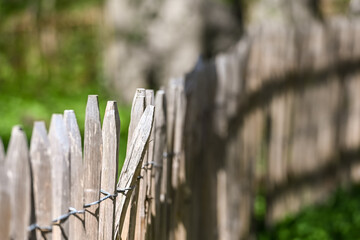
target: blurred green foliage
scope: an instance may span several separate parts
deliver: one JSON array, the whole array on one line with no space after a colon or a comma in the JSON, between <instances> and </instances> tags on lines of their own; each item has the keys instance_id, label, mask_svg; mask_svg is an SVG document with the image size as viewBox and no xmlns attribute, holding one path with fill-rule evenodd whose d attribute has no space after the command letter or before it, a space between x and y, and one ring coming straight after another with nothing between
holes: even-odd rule
<instances>
[{"instance_id":1,"label":"blurred green foliage","mask_svg":"<svg viewBox=\"0 0 360 240\"><path fill-rule=\"evenodd\" d=\"M259 231L258 238L260 240L288 240L292 239L313 240L338 240L336 239L349 240L360 239L360 186L355 186L350 189L345 190L343 189L338 190L326 203L316 206L308 207L298 214L294 216L290 216L282 222L277 225L273 230L266 231L263 229Z\"/></svg>"},{"instance_id":2,"label":"blurred green foliage","mask_svg":"<svg viewBox=\"0 0 360 240\"><path fill-rule=\"evenodd\" d=\"M0 135L6 146L9 141L12 126L19 124L23 126L30 141L33 122L39 120L44 120L49 128L52 113L62 113L66 108L75 110L80 130L83 134L87 95L92 94L99 95L101 118L103 117L107 100L117 100L109 94L105 87L102 66L102 42L99 23L87 24L83 26L78 23L71 25L71 17L66 23L71 26L54 27L55 31L50 33L55 41L53 41L55 48L50 51L45 49L41 37L43 26L36 22L28 22L20 20L29 13L28 7L40 1L11 1L0 3L0 15L7 17L5 21L0 21ZM56 2L56 11L71 12L74 8L78 8L76 14L82 14L81 19L87 18L87 9L93 9L102 1L96 0L83 0L77 1L61 0ZM130 107L118 104L121 122L121 131L120 154L121 164L125 157L126 143L130 112ZM17 21L26 26L9 28L9 23Z\"/></svg>"}]
</instances>

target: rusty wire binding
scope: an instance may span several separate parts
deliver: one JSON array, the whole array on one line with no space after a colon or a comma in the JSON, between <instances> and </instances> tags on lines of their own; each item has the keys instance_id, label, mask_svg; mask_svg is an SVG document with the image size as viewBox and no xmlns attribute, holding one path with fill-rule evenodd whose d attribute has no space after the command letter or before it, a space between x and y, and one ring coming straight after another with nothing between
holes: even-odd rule
<instances>
[{"instance_id":1,"label":"rusty wire binding","mask_svg":"<svg viewBox=\"0 0 360 240\"><path fill-rule=\"evenodd\" d=\"M28 227L28 231L31 232L37 229L44 233L53 231L52 230L52 225L58 225L66 221L71 215L84 214L87 208L91 207L91 206L99 204L104 201L110 198L113 199L117 197L119 192L120 194L126 195L128 191L132 190L134 186L128 188L122 189L117 189L116 193L115 194L111 194L103 190L99 191L103 194L106 195L106 196L96 201L92 202L88 204L84 204L84 209L80 210L78 210L72 207L69 207L69 209L68 213L62 215L56 218L51 221L52 224L48 226L40 226L36 223L32 224Z\"/></svg>"},{"instance_id":2,"label":"rusty wire binding","mask_svg":"<svg viewBox=\"0 0 360 240\"><path fill-rule=\"evenodd\" d=\"M68 212L68 213L62 215L56 218L51 221L52 224L48 226L41 226L35 223L30 225L28 228L28 232L31 232L37 229L44 233L51 232L52 230L52 225L58 225L66 221L71 215L84 214L87 208L91 207L91 206L99 204L104 201L110 198L113 199L117 197L119 193L125 195L126 195L128 191L133 190L135 186L131 186L131 187L123 189L117 189L115 194L111 194L108 192L104 190L100 190L100 194L101 193L107 196L105 196L96 201L86 204L83 205L84 209L80 210L75 209L77 208L69 207ZM147 163L142 166L142 169L147 170L153 167L158 168L162 168L162 165L160 165L152 161L148 163ZM166 158L176 155L172 153L169 154L165 152L162 156ZM138 180L142 178L142 176L138 176Z\"/></svg>"}]
</instances>

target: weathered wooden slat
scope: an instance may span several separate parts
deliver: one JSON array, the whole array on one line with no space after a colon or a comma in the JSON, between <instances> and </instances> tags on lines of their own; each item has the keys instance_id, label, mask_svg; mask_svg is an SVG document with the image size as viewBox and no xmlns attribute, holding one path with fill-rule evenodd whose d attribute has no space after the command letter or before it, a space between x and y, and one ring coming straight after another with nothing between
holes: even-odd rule
<instances>
[{"instance_id":1,"label":"weathered wooden slat","mask_svg":"<svg viewBox=\"0 0 360 240\"><path fill-rule=\"evenodd\" d=\"M30 177L29 154L26 137L20 126L13 127L5 162L6 171L9 178L9 185L6 187L10 188L11 196L10 198L11 202L11 228L10 239L27 239L28 235L27 229L29 225L31 204L31 187L30 185L31 181Z\"/></svg>"},{"instance_id":2,"label":"weathered wooden slat","mask_svg":"<svg viewBox=\"0 0 360 240\"><path fill-rule=\"evenodd\" d=\"M127 152L128 152L135 129L145 109L145 89L141 88L138 88L135 93L132 105L131 114L131 119L128 132ZM135 190L132 193L130 204L127 211L122 230L121 237L122 239L133 238L133 236L135 229L136 209L138 196L139 186L139 180L136 184Z\"/></svg>"},{"instance_id":3,"label":"weathered wooden slat","mask_svg":"<svg viewBox=\"0 0 360 240\"><path fill-rule=\"evenodd\" d=\"M150 239L166 239L166 213L167 185L168 180L167 177L167 169L168 165L167 162L167 158L164 158L164 153L166 149L166 106L165 93L162 89L156 92L155 105L155 122L154 126L155 131L154 148L154 155L153 178L151 184L152 191L154 194L154 198L151 204L151 218L153 219L154 231Z\"/></svg>"},{"instance_id":4,"label":"weathered wooden slat","mask_svg":"<svg viewBox=\"0 0 360 240\"><path fill-rule=\"evenodd\" d=\"M186 222L185 213L183 210L184 197L185 199L187 197L182 193L186 192L185 189L180 189L185 187L185 175L184 142L183 138L185 118L186 102L184 90L184 84L183 79L179 79L176 89L175 94L175 107L176 111L175 115L173 148L172 169L172 178L171 182L174 190L172 207L171 208L171 214L173 222L172 225L172 237L175 239L187 239L185 226Z\"/></svg>"},{"instance_id":5,"label":"weathered wooden slat","mask_svg":"<svg viewBox=\"0 0 360 240\"><path fill-rule=\"evenodd\" d=\"M32 169L32 178L34 199L35 215L36 223L40 226L49 226L51 222L52 218L52 183L51 168L50 143L47 134L45 123L41 121L42 122L35 122L34 125L31 139L30 154L31 163ZM42 239L42 233L37 229L36 235L38 239ZM47 239L51 239L51 234L50 232L45 235Z\"/></svg>"},{"instance_id":6,"label":"weathered wooden slat","mask_svg":"<svg viewBox=\"0 0 360 240\"><path fill-rule=\"evenodd\" d=\"M0 183L1 181L0 188L0 215L2 219L0 221L0 236L5 239L10 239L10 232L12 212L11 199L11 189L9 185L9 177L5 164L5 157L6 156L2 155L2 159L0 161ZM0 145L2 145L1 141Z\"/></svg>"},{"instance_id":7,"label":"weathered wooden slat","mask_svg":"<svg viewBox=\"0 0 360 240\"><path fill-rule=\"evenodd\" d=\"M67 213L70 205L70 177L69 148L69 140L67 134L66 128L64 124L63 117L61 114L53 114L51 120L50 128L49 133L49 137L51 154L52 176L52 217L53 219L57 218L63 214ZM54 240L68 238L69 234L69 222L65 221L64 223L53 225L52 237Z\"/></svg>"},{"instance_id":8,"label":"weathered wooden slat","mask_svg":"<svg viewBox=\"0 0 360 240\"><path fill-rule=\"evenodd\" d=\"M147 166L148 171L147 172L146 197L145 202L145 216L143 229L144 229L143 239L150 239L153 234L154 230L151 217L152 207L152 202L155 201L154 196L155 194L152 187L152 183L155 171L154 170L154 157L155 135L155 128L156 120L154 116L154 121L151 133L150 135L148 147ZM146 105L155 105L155 98L153 90L146 90ZM155 213L155 207L154 210Z\"/></svg>"},{"instance_id":9,"label":"weathered wooden slat","mask_svg":"<svg viewBox=\"0 0 360 240\"><path fill-rule=\"evenodd\" d=\"M137 201L137 206L136 215L132 215L131 217L135 217L135 233L134 238L140 240L145 238L146 231L147 225L147 214L149 205L148 204L148 189L150 185L149 178L150 178L151 170L149 167L148 163L152 161L153 155L153 127L151 132L149 140L149 144L147 145L145 154L144 159L142 164L143 166L140 172L139 187L139 193ZM145 106L154 105L154 94L153 90L145 90Z\"/></svg>"},{"instance_id":10,"label":"weathered wooden slat","mask_svg":"<svg viewBox=\"0 0 360 240\"><path fill-rule=\"evenodd\" d=\"M131 144L124 163L119 179L117 186L118 189L126 189L134 186L139 175L144 154L146 145L148 141L150 135L153 122L154 112L154 106L148 106L145 110L134 132ZM124 223L126 211L123 211L129 203L131 190L128 194L122 195L120 193L116 200L115 225L115 238L119 239L119 235Z\"/></svg>"},{"instance_id":11,"label":"weathered wooden slat","mask_svg":"<svg viewBox=\"0 0 360 240\"><path fill-rule=\"evenodd\" d=\"M97 95L89 95L86 110L85 124L84 141L84 203L87 204L99 200L100 196L100 183L101 165L102 137L100 117L98 99ZM98 238L98 217L99 205L94 205L86 209L85 218L85 224L86 238L89 240Z\"/></svg>"},{"instance_id":12,"label":"weathered wooden slat","mask_svg":"<svg viewBox=\"0 0 360 240\"><path fill-rule=\"evenodd\" d=\"M132 104L130 120L128 131L127 150L128 151L130 146L133 135L139 121L145 109L145 89L143 88L138 88L135 93L134 98Z\"/></svg>"},{"instance_id":13,"label":"weathered wooden slat","mask_svg":"<svg viewBox=\"0 0 360 240\"><path fill-rule=\"evenodd\" d=\"M64 110L64 121L67 132L68 137L70 146L70 187L71 194L70 199L70 206L78 210L83 209L84 201L83 197L84 193L84 182L83 177L84 171L83 167L82 150L81 136L76 117L74 110ZM80 240L85 238L84 218L84 214L78 214L78 215L70 217L69 222L69 239Z\"/></svg>"},{"instance_id":14,"label":"weathered wooden slat","mask_svg":"<svg viewBox=\"0 0 360 240\"><path fill-rule=\"evenodd\" d=\"M120 139L120 120L116 101L108 101L103 122L102 134L103 144L102 166L101 179L101 189L111 194L116 194L116 183L118 164L119 141ZM101 203L99 213L99 235L98 239L104 240L113 239L114 237L114 227L115 205L115 199L110 199Z\"/></svg>"},{"instance_id":15,"label":"weathered wooden slat","mask_svg":"<svg viewBox=\"0 0 360 240\"><path fill-rule=\"evenodd\" d=\"M173 188L172 184L173 172L172 173L173 165L173 157L174 137L176 113L176 99L177 79L171 79L168 86L167 91L167 103L166 107L167 115L167 125L166 123L167 128L166 130L167 136L166 141L167 139L167 150L166 155L168 167L167 170L169 170L166 175L169 177L167 185L168 201L173 203ZM170 238L170 230L173 225L173 217L171 207L167 206L167 220L165 228L167 229L166 236L167 239Z\"/></svg>"},{"instance_id":16,"label":"weathered wooden slat","mask_svg":"<svg viewBox=\"0 0 360 240\"><path fill-rule=\"evenodd\" d=\"M0 164L2 164L4 162L5 158L5 154L4 147L1 137L0 138Z\"/></svg>"}]
</instances>

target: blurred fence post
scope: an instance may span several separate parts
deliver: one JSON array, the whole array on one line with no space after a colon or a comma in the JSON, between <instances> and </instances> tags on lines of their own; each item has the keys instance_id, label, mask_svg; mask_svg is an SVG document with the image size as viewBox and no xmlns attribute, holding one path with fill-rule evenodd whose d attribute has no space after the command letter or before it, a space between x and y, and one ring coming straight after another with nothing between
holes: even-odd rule
<instances>
[{"instance_id":1,"label":"blurred fence post","mask_svg":"<svg viewBox=\"0 0 360 240\"><path fill-rule=\"evenodd\" d=\"M166 240L166 219L167 211L166 213L167 197L167 181L168 183L167 172L168 174L167 167L168 169L167 158L163 156L166 152L166 104L165 93L162 89L156 92L155 103L154 145L154 160L152 182L152 191L154 199L151 202L151 214L150 216L152 221L154 232L150 239L155 239Z\"/></svg>"}]
</instances>

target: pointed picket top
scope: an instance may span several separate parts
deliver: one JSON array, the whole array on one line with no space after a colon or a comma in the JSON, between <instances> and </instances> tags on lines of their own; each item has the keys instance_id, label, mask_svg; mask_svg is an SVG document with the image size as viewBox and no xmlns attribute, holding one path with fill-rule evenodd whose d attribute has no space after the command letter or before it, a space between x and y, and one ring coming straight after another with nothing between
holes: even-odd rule
<instances>
[{"instance_id":1,"label":"pointed picket top","mask_svg":"<svg viewBox=\"0 0 360 240\"><path fill-rule=\"evenodd\" d=\"M150 199L150 187L151 167L147 163L152 162L153 156L153 145L154 147L153 136L154 129L153 127L149 138L149 142L146 148L146 152L142 163L143 167L140 172L140 176L143 176L139 180L139 193L137 201L139 203L136 205L137 209L136 215L132 216L135 218L136 216L135 227L135 233L134 238L141 240L145 238L146 231L147 227L147 219L148 213L147 209L149 208L149 201L146 199ZM154 91L146 89L145 94L145 106L154 105Z\"/></svg>"},{"instance_id":2,"label":"pointed picket top","mask_svg":"<svg viewBox=\"0 0 360 240\"><path fill-rule=\"evenodd\" d=\"M101 189L111 194L116 194L116 183L118 164L119 159L118 156L119 149L120 131L120 120L116 101L108 101L103 122L102 134L103 146L102 164L101 181ZM115 200L115 199L111 201L107 200L100 205L99 216L99 235L98 239L102 240L113 239L114 229Z\"/></svg>"},{"instance_id":3,"label":"pointed picket top","mask_svg":"<svg viewBox=\"0 0 360 240\"><path fill-rule=\"evenodd\" d=\"M30 191L31 186L30 185L31 180L30 177L29 154L26 135L20 126L13 127L9 145L5 162L6 173L9 178L9 186L11 193L11 212L12 216L11 221L11 239L26 239L28 235L28 231L27 231L29 224L31 207L30 206L31 202Z\"/></svg>"},{"instance_id":4,"label":"pointed picket top","mask_svg":"<svg viewBox=\"0 0 360 240\"><path fill-rule=\"evenodd\" d=\"M52 218L55 219L63 214L68 212L68 208L70 203L70 170L69 155L70 147L65 125L61 114L53 114L51 120L50 128L49 133L49 137L51 154L52 176ZM70 222L66 221L60 225L53 225L52 238L53 240L58 239L62 239L62 235L68 237L69 231L69 223Z\"/></svg>"},{"instance_id":5,"label":"pointed picket top","mask_svg":"<svg viewBox=\"0 0 360 240\"><path fill-rule=\"evenodd\" d=\"M83 171L82 149L81 136L76 117L74 110L64 110L64 121L69 141L70 147L70 193L71 191L70 200L70 206L78 210L83 209L84 201L83 202L84 186L83 175L84 169ZM70 217L69 222L69 239L79 240L85 238L85 230L83 225L84 215L79 213L76 217Z\"/></svg>"},{"instance_id":6,"label":"pointed picket top","mask_svg":"<svg viewBox=\"0 0 360 240\"><path fill-rule=\"evenodd\" d=\"M149 139L152 127L154 115L154 106L149 105L145 110L135 130L124 164L120 174L119 180L117 186L118 190L126 190L134 185L140 172L141 166L141 160L144 155L146 145ZM119 194L116 200L115 225L115 232L114 239L118 238L120 228L121 230L123 225L127 206L129 202L130 198L130 192L132 191L127 191L127 194Z\"/></svg>"},{"instance_id":7,"label":"pointed picket top","mask_svg":"<svg viewBox=\"0 0 360 240\"><path fill-rule=\"evenodd\" d=\"M135 129L145 109L145 104L146 90L143 88L138 88L135 93L132 105L131 111L130 122L128 131L127 148L127 154L129 150L134 132ZM136 205L138 193L139 188L136 188L136 190L132 192L131 203L127 210L126 216L124 222L124 224L121 235L121 238L125 239L134 237L130 234L133 234L134 228L129 225L135 225L135 221L134 216L136 216Z\"/></svg>"},{"instance_id":8,"label":"pointed picket top","mask_svg":"<svg viewBox=\"0 0 360 240\"><path fill-rule=\"evenodd\" d=\"M134 132L135 129L145 109L145 99L146 95L145 91L147 91L143 88L138 88L136 91L132 104L131 112L130 121L128 132L127 152L129 149L130 145Z\"/></svg>"},{"instance_id":9,"label":"pointed picket top","mask_svg":"<svg viewBox=\"0 0 360 240\"><path fill-rule=\"evenodd\" d=\"M44 122L35 122L34 125L31 139L30 150L30 155L32 170L33 186L34 202L36 223L40 226L47 226L51 223L52 217L52 185L51 166L50 147L50 143L47 134L46 128ZM38 239L41 239L42 235L41 231L37 231L36 234ZM45 235L49 237L50 233Z\"/></svg>"},{"instance_id":10,"label":"pointed picket top","mask_svg":"<svg viewBox=\"0 0 360 240\"><path fill-rule=\"evenodd\" d=\"M2 164L4 162L5 158L5 152L3 143L1 137L0 138L0 164Z\"/></svg>"},{"instance_id":11,"label":"pointed picket top","mask_svg":"<svg viewBox=\"0 0 360 240\"><path fill-rule=\"evenodd\" d=\"M9 177L6 171L5 160L5 154L3 144L1 138L0 139L0 183L1 181L0 188L0 215L3 219L7 219L7 221L0 221L0 236L1 236L5 239L10 239L11 215L12 214L11 209L11 193L9 185Z\"/></svg>"},{"instance_id":12,"label":"pointed picket top","mask_svg":"<svg viewBox=\"0 0 360 240\"><path fill-rule=\"evenodd\" d=\"M100 116L98 99L98 95L89 95L86 108L84 142L84 203L87 204L99 200L100 196L100 181L102 154L102 136ZM88 240L97 239L98 235L98 213L99 207L97 204L86 209L85 218L85 225L86 239Z\"/></svg>"}]
</instances>

